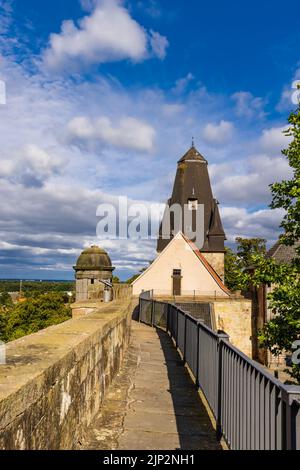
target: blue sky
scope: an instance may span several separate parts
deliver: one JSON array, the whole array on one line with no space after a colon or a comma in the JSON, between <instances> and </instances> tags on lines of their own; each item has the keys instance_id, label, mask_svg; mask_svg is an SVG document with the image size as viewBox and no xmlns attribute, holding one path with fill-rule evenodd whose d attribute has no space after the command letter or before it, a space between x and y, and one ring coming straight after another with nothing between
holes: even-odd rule
<instances>
[{"instance_id":1,"label":"blue sky","mask_svg":"<svg viewBox=\"0 0 300 470\"><path fill-rule=\"evenodd\" d=\"M263 236L271 243L277 238L282 212L268 209L270 200L269 183L289 176L290 169L279 151L289 143L282 133L288 114L295 106L291 100L293 80L300 79L299 45L300 41L299 17L300 7L295 0L290 2L287 9L280 1L224 2L181 1L53 0L2 0L0 7L0 79L6 83L6 104L0 104L1 140L0 169L0 277L43 278L71 278L73 265L82 247L97 242L108 249L118 274L124 279L146 264L155 254L155 241L99 241L96 236L96 208L99 203L114 201L120 194L132 200L163 203L170 194L177 161L189 146L193 135L197 147L208 160L214 193L221 203L221 210L229 245L238 236Z\"/></svg>"}]
</instances>

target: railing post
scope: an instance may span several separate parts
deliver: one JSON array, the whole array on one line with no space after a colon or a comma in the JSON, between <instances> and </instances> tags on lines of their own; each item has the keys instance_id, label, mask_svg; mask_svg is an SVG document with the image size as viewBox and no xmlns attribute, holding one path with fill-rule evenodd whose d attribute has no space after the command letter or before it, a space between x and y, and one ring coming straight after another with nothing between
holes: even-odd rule
<instances>
[{"instance_id":1,"label":"railing post","mask_svg":"<svg viewBox=\"0 0 300 470\"><path fill-rule=\"evenodd\" d=\"M176 350L178 347L178 329L179 319L178 308L176 308L176 336L175 340Z\"/></svg>"},{"instance_id":2,"label":"railing post","mask_svg":"<svg viewBox=\"0 0 300 470\"><path fill-rule=\"evenodd\" d=\"M186 351L187 335L187 316L185 313L184 318L185 318L184 327L184 343L183 360L183 365L187 364L186 363Z\"/></svg>"},{"instance_id":3,"label":"railing post","mask_svg":"<svg viewBox=\"0 0 300 470\"><path fill-rule=\"evenodd\" d=\"M205 323L203 319L199 319L198 321L197 319L197 348L196 367L196 371L195 384L197 389L200 387L199 374L200 350L200 342L199 337L200 325Z\"/></svg>"},{"instance_id":4,"label":"railing post","mask_svg":"<svg viewBox=\"0 0 300 470\"><path fill-rule=\"evenodd\" d=\"M282 397L285 403L285 416L283 416L283 420L282 426L284 431L283 434L283 450L300 450L300 397L299 386L295 385L286 385L282 391Z\"/></svg>"},{"instance_id":5,"label":"railing post","mask_svg":"<svg viewBox=\"0 0 300 470\"><path fill-rule=\"evenodd\" d=\"M218 335L218 374L217 397L217 414L216 425L217 439L221 440L222 434L222 383L223 361L223 352L224 342L229 342L229 337L226 333L222 333Z\"/></svg>"},{"instance_id":6,"label":"railing post","mask_svg":"<svg viewBox=\"0 0 300 470\"><path fill-rule=\"evenodd\" d=\"M167 303L167 316L166 327L166 331L169 335L170 331L170 314L171 304Z\"/></svg>"},{"instance_id":7,"label":"railing post","mask_svg":"<svg viewBox=\"0 0 300 470\"><path fill-rule=\"evenodd\" d=\"M156 302L153 300L151 300L151 323L152 327L154 326L154 322L155 308L154 303Z\"/></svg>"},{"instance_id":8,"label":"railing post","mask_svg":"<svg viewBox=\"0 0 300 470\"><path fill-rule=\"evenodd\" d=\"M140 323L141 319L141 312L142 300L140 296L139 298L139 313L138 320Z\"/></svg>"}]
</instances>

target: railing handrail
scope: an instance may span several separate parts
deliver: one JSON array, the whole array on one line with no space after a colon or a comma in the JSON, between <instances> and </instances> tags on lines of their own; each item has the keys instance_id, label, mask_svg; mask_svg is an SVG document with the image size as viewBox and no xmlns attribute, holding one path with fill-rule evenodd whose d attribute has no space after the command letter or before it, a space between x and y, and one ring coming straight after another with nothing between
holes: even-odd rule
<instances>
[{"instance_id":1,"label":"railing handrail","mask_svg":"<svg viewBox=\"0 0 300 470\"><path fill-rule=\"evenodd\" d=\"M236 448L240 445L244 448L300 448L300 385L286 385L279 381L267 370L230 343L228 335L214 331L201 320L197 319L180 307L173 303L140 296L140 313L142 301L151 306L150 310L147 306L145 322L153 326L162 326L156 321L157 313L155 307L159 305L167 308L158 311L159 322L164 321L168 332L174 340L176 345L195 377L196 383L202 390L217 422L217 430L219 435L223 435L229 444ZM276 425L272 433L272 440L261 433L265 431L271 433L265 422L265 413L271 413ZM249 417L248 406L258 408L258 416ZM191 340L194 345L190 346L187 340L187 328L190 328ZM280 410L268 409L272 400L272 406L279 406ZM241 407L247 406L248 414L244 416ZM212 370L208 369L204 361L208 360ZM188 327L187 320L197 327ZM239 424L235 423L233 428L232 422L238 418ZM293 404L297 405L297 412L292 408ZM197 352L195 352L195 339L197 343ZM205 352L208 346L210 353ZM259 432L259 438L254 434ZM238 433L243 432L242 438ZM226 377L228 373L231 381ZM180 314L185 320L180 319ZM268 395L266 400L264 393ZM233 417L227 413L233 413ZM247 420L251 420L250 426ZM201 345L201 354L199 349Z\"/></svg>"},{"instance_id":2,"label":"railing handrail","mask_svg":"<svg viewBox=\"0 0 300 470\"><path fill-rule=\"evenodd\" d=\"M258 363L249 357L231 343L230 342L226 342L226 346L227 348L232 350L237 355L241 358L257 371L267 378L269 380L275 385L280 388L284 389L285 391L289 391L290 385L286 385L274 377L271 373ZM294 386L298 389L299 397L300 399L300 386L296 385Z\"/></svg>"},{"instance_id":3,"label":"railing handrail","mask_svg":"<svg viewBox=\"0 0 300 470\"><path fill-rule=\"evenodd\" d=\"M205 330L212 336L213 336L219 340L225 342L227 348L231 349L237 355L272 382L273 384L289 393L292 387L296 387L296 389L293 388L294 392L292 393L299 393L299 400L300 398L300 385L286 385L277 379L268 371L262 366L244 353L230 342L224 340L222 333L217 333L208 326L204 324L201 320L194 318L190 313L185 311L180 307L173 303L165 302L149 298L151 299L142 299L151 302L153 301L158 304L169 305L176 309L179 312L190 319L194 323L199 325L199 327Z\"/></svg>"}]
</instances>

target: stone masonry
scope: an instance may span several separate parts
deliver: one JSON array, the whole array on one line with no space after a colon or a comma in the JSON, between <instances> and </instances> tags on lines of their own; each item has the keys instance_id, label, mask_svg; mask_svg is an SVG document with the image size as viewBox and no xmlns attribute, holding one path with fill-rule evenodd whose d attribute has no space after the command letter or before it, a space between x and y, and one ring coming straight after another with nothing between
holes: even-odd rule
<instances>
[{"instance_id":1,"label":"stone masonry","mask_svg":"<svg viewBox=\"0 0 300 470\"><path fill-rule=\"evenodd\" d=\"M92 313L81 318L70 320L7 344L7 365L0 365L0 449L34 450L63 449L71 449L76 448L81 438L82 429L89 424L99 409L112 379L118 372L129 342L132 310L131 299L102 305Z\"/></svg>"}]
</instances>

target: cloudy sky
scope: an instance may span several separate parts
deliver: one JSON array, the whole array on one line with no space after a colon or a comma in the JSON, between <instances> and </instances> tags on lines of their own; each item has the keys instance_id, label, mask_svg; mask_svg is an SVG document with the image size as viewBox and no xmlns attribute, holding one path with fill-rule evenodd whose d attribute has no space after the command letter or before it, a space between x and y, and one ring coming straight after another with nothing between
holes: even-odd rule
<instances>
[{"instance_id":1,"label":"cloudy sky","mask_svg":"<svg viewBox=\"0 0 300 470\"><path fill-rule=\"evenodd\" d=\"M68 279L73 277L72 267L83 246L96 242L108 249L117 272L123 279L133 274L155 256L155 241L98 240L96 234L98 204L115 202L118 196L127 196L130 200L162 203L169 197L178 160L190 145L193 135L198 149L208 160L214 194L218 198L229 245L238 236L260 236L272 243L278 236L282 213L268 209L270 199L269 184L289 176L289 167L279 151L287 145L287 138L281 135L289 112L296 106L291 102L292 82L300 77L300 56L299 1L290 0L288 9L279 1L254 0L250 2L159 0L43 0L0 0L0 11L0 278ZM6 86L6 103L4 99L3 82Z\"/></svg>"}]
</instances>

